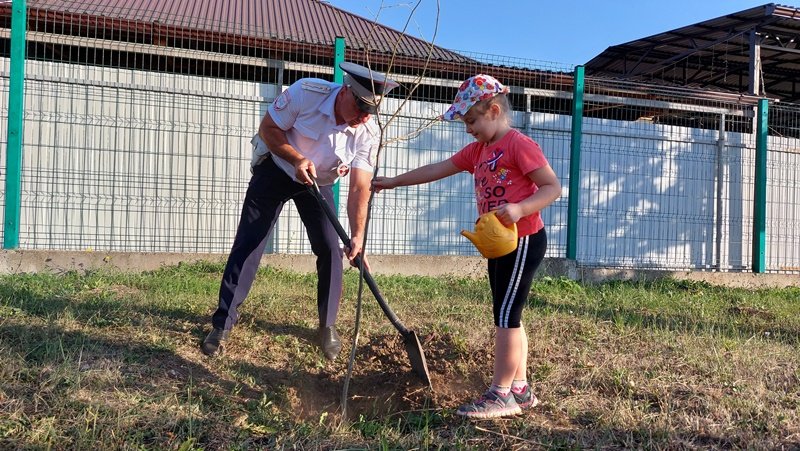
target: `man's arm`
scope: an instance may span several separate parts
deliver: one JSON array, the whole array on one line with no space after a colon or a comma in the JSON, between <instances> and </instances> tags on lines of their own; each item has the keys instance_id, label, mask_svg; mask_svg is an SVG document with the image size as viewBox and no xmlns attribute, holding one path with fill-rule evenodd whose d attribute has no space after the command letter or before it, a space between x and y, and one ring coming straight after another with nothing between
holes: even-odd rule
<instances>
[{"instance_id":1,"label":"man's arm","mask_svg":"<svg viewBox=\"0 0 800 451\"><path fill-rule=\"evenodd\" d=\"M260 137L266 144L270 152L287 161L295 167L295 176L299 182L309 185L312 183L311 177L316 178L316 170L314 164L296 149L290 145L286 136L286 132L279 127L274 121L268 111L261 120L258 133Z\"/></svg>"},{"instance_id":2,"label":"man's arm","mask_svg":"<svg viewBox=\"0 0 800 451\"><path fill-rule=\"evenodd\" d=\"M350 173L349 193L348 196L347 209L351 233L351 245L349 249L345 249L348 259L352 261L363 249L363 243L366 224L366 220L370 190L371 173L361 169L353 168Z\"/></svg>"}]
</instances>

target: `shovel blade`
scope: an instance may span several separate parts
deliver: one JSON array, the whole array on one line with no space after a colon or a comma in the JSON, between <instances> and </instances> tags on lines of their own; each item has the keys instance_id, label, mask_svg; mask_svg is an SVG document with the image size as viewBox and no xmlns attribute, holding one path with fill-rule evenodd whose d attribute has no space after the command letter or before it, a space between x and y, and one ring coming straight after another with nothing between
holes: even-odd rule
<instances>
[{"instance_id":1,"label":"shovel blade","mask_svg":"<svg viewBox=\"0 0 800 451\"><path fill-rule=\"evenodd\" d=\"M432 388L430 377L425 357L419 340L415 332L410 331L402 337L411 365L412 371L419 376L426 385L430 388Z\"/></svg>"}]
</instances>

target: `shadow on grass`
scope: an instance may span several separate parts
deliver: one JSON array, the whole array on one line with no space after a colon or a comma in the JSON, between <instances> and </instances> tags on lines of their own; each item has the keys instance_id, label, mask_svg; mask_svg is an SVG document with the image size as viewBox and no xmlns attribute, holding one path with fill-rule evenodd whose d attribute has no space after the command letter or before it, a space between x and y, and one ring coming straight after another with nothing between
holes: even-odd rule
<instances>
[{"instance_id":1,"label":"shadow on grass","mask_svg":"<svg viewBox=\"0 0 800 451\"><path fill-rule=\"evenodd\" d=\"M43 366L73 365L79 371L87 371L92 369L93 362L101 359L118 361L120 371L126 378L128 388L139 388L156 389L159 385L153 382L161 378L178 381L219 385L225 392L242 391L241 382L222 378L197 362L180 357L164 343L157 341L159 337L154 337L155 342L142 341L141 336L132 336L126 331L118 331L119 337L98 336L75 330L68 330L56 325L34 325L0 324L0 338L9 348L17 351L28 364ZM259 393L251 387L244 386L251 396L258 397ZM204 358L200 353L198 348L198 358Z\"/></svg>"},{"instance_id":2,"label":"shadow on grass","mask_svg":"<svg viewBox=\"0 0 800 451\"><path fill-rule=\"evenodd\" d=\"M734 436L726 437L686 431L643 428L626 430L599 425L583 423L579 417L571 429L557 430L535 426L531 427L524 427L524 432L518 435L510 431L500 444L496 428L491 428L481 422L470 424L478 427L473 434L481 434L488 440L493 440L494 447L510 447L510 449L534 449L573 450L595 448L612 449L732 449L748 446L752 441Z\"/></svg>"},{"instance_id":3,"label":"shadow on grass","mask_svg":"<svg viewBox=\"0 0 800 451\"><path fill-rule=\"evenodd\" d=\"M660 329L684 333L720 335L730 338L738 339L744 337L758 336L762 339L796 347L800 342L800 331L764 321L752 315L748 316L746 310L738 310L732 305L731 312L740 312L737 317L729 316L730 321L721 320L703 319L688 313L654 313L623 307L593 307L579 302L571 303L557 302L534 295L528 299L528 307L532 309L548 308L569 315L602 320L630 327Z\"/></svg>"},{"instance_id":4,"label":"shadow on grass","mask_svg":"<svg viewBox=\"0 0 800 451\"><path fill-rule=\"evenodd\" d=\"M313 346L319 346L318 333L318 329L306 327L294 324L278 323L265 320L258 318L252 318L250 322L256 331L267 336L290 335L295 337L299 340L307 343ZM208 321L210 328L210 318Z\"/></svg>"},{"instance_id":5,"label":"shadow on grass","mask_svg":"<svg viewBox=\"0 0 800 451\"><path fill-rule=\"evenodd\" d=\"M241 436L245 428L242 418L254 424L259 443L266 444L275 433L296 430L303 422L283 415L282 409L291 410L291 400L285 387L293 381L308 379L309 375L237 361L230 358L208 359L197 350L197 360L182 357L159 339L156 332L131 335L129 331L99 329L97 335L78 330L69 330L54 324L14 324L10 322L0 323L0 347L19 355L24 363L17 369L20 379L3 382L5 395L23 408L25 421L35 424L56 414L60 424L58 433L65 441L56 444L56 448L71 449L80 444L91 444L90 430L78 424L88 412L94 415L95 426L105 437L100 443L128 447L136 443L146 446L171 446L191 440L223 448L226 442ZM232 376L225 375L231 368L236 370ZM213 364L218 364L221 370L215 370ZM120 439L119 444L109 440ZM43 443L30 443L37 447Z\"/></svg>"},{"instance_id":6,"label":"shadow on grass","mask_svg":"<svg viewBox=\"0 0 800 451\"><path fill-rule=\"evenodd\" d=\"M198 325L195 335L200 342L205 337L202 328L207 323L210 330L210 315L200 315L190 311L188 306L165 305L155 302L149 304L133 300L126 293L117 293L112 290L86 294L79 298L77 291L68 287L31 287L24 284L17 286L0 284L0 298L6 299L6 308L11 316L18 310L28 315L45 319L52 319L67 315L72 319L86 326L93 327L126 326L157 328L179 332L186 332L187 324ZM42 295L42 291L58 293Z\"/></svg>"},{"instance_id":7,"label":"shadow on grass","mask_svg":"<svg viewBox=\"0 0 800 451\"><path fill-rule=\"evenodd\" d=\"M94 298L77 301L68 297L43 295L35 289L0 287L0 294L10 301L5 304L37 318L36 323L23 324L24 318L0 319L0 347L22 355L26 367L18 372L20 378L3 382L4 395L22 404L26 418L35 423L55 416L59 423L83 422L87 412L105 412L91 431L77 427L57 431L64 437L53 448L88 448L95 432L104 434L106 447L177 448L188 441L208 449L224 449L237 442L243 448L278 448L285 446L324 448L308 435L325 434L323 415L336 410L341 389L342 361L318 371L296 366L281 368L258 364L265 356L229 357L207 361L197 348L211 319L175 307L130 305L123 299ZM400 416L407 419L408 428L401 431L399 449L421 435L438 437L445 448L450 446L447 436L454 429L471 425L449 414L430 422L416 414L394 413L410 403L426 407L423 393L414 389L420 384L409 374L401 341L395 333L371 337L361 349L363 359L350 393L357 395L350 407L378 420L364 422L363 437L369 437L368 425L375 424L374 448L383 445L381 432ZM531 426L530 422L550 423L544 414L532 413L531 420L512 429L493 423L475 423L481 427L504 431L506 437L479 430L472 431L472 437L479 436L481 448L506 448L519 444L551 449L683 447L688 448L759 447L758 438L704 436L685 429L668 431L653 429L623 430L609 429L587 411L561 430ZM644 314L630 309L601 309L533 300L532 307L547 307L563 312L622 323L630 326L717 332L724 329L731 335L748 333L752 329L697 320L687 315ZM78 312L77 321L115 315L154 317L156 326L184 320L192 330L173 329L190 335L196 356L186 353L185 342L151 325L141 328L97 326L97 333L65 328L47 319L66 310ZM453 368L460 355L449 355L455 345L447 336L426 342L437 381L443 384L477 377L464 386L458 386L450 393L438 393L433 408L439 415L443 406L454 407L467 390L478 385L480 372L463 375ZM316 329L253 318L251 328L268 336L289 335L316 345ZM89 393L79 397L76 382L108 366L110 361L115 375L108 381L97 381ZM42 447L48 443L12 443L7 436L0 444ZM476 442L451 436L457 446L474 447ZM337 438L336 447L347 447L348 438ZM174 349L177 343L184 345L183 355ZM364 442L354 441L351 445L363 447ZM52 372L62 366L70 371Z\"/></svg>"}]
</instances>

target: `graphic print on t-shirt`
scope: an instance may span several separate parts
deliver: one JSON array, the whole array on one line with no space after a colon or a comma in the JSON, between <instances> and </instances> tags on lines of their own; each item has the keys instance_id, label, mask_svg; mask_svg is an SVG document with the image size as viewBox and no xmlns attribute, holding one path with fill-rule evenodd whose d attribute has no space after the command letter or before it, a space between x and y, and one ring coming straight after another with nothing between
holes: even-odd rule
<instances>
[{"instance_id":1,"label":"graphic print on t-shirt","mask_svg":"<svg viewBox=\"0 0 800 451\"><path fill-rule=\"evenodd\" d=\"M494 172L496 169L497 163L499 159L503 156L504 152L501 150L497 151L494 151L489 158L485 163L488 167L490 171Z\"/></svg>"},{"instance_id":2,"label":"graphic print on t-shirt","mask_svg":"<svg viewBox=\"0 0 800 451\"><path fill-rule=\"evenodd\" d=\"M506 193L506 187L512 183L509 178L510 170L501 166L502 160L505 153L502 149L497 149L490 154L486 160L481 162L476 169L475 185L476 197L478 204L478 210L482 213L495 209L504 204L509 203L505 197Z\"/></svg>"},{"instance_id":3,"label":"graphic print on t-shirt","mask_svg":"<svg viewBox=\"0 0 800 451\"><path fill-rule=\"evenodd\" d=\"M548 162L538 144L518 131L512 129L496 143L487 146L485 143L475 142L469 144L451 157L451 161L459 169L473 174L478 215L500 208L506 204L522 202L538 192L538 187L533 180L533 171L547 166ZM535 233L543 227L540 213L538 211L517 220L518 233L520 237Z\"/></svg>"}]
</instances>

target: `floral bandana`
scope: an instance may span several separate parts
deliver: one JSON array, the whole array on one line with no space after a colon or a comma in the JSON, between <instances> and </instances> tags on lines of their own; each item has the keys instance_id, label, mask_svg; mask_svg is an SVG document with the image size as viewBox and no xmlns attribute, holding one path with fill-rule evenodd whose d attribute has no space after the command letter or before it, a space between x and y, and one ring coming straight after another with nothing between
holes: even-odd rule
<instances>
[{"instance_id":1,"label":"floral bandana","mask_svg":"<svg viewBox=\"0 0 800 451\"><path fill-rule=\"evenodd\" d=\"M482 100L491 98L498 94L505 94L510 90L493 77L485 74L478 74L466 80L460 87L453 103L441 118L447 121L452 121L462 118L472 106Z\"/></svg>"}]
</instances>

